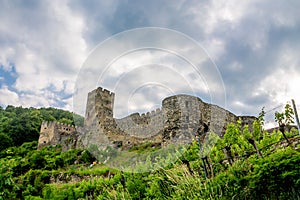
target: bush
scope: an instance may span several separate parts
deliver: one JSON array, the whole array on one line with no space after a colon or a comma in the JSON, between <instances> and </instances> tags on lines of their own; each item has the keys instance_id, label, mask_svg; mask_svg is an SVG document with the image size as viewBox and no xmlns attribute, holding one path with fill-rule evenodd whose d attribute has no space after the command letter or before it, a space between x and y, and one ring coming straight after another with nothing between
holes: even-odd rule
<instances>
[{"instance_id":1,"label":"bush","mask_svg":"<svg viewBox=\"0 0 300 200\"><path fill-rule=\"evenodd\" d=\"M300 184L300 153L290 148L285 149L287 150L282 150L262 159L258 159L254 166L253 172L248 176L249 184L249 193L253 194L253 199L257 198L264 199L300 199L300 190L299 192Z\"/></svg>"}]
</instances>

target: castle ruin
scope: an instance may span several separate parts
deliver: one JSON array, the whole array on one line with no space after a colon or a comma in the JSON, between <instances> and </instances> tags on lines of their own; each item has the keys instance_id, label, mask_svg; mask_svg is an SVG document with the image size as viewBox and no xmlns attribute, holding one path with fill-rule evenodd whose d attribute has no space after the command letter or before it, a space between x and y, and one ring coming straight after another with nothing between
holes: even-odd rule
<instances>
[{"instance_id":1,"label":"castle ruin","mask_svg":"<svg viewBox=\"0 0 300 200\"><path fill-rule=\"evenodd\" d=\"M186 144L191 143L194 138L198 136L203 138L207 132L213 132L222 137L225 132L228 123L237 121L240 118L243 124L247 124L251 125L256 118L249 116L237 116L230 112L218 106L203 102L200 98L188 95L177 95L165 98L162 102L162 107L153 111L142 114L134 113L126 117L119 119L113 117L114 98L116 94L100 87L88 93L84 125L84 127L75 127L54 122L43 122L41 128L39 142L38 141L39 148L50 145L61 145L63 150L74 148L84 148L94 144L103 149L108 146L123 150L147 142L164 147L170 144Z\"/></svg>"},{"instance_id":2,"label":"castle ruin","mask_svg":"<svg viewBox=\"0 0 300 200\"><path fill-rule=\"evenodd\" d=\"M79 133L77 130L74 126L67 124L63 124L58 122L52 121L43 121L41 125L40 132L40 134L38 144L39 148L45 146L53 145L54 146L58 144L62 145L62 150L65 151L72 148L75 148L79 145L77 144L78 140Z\"/></svg>"}]
</instances>

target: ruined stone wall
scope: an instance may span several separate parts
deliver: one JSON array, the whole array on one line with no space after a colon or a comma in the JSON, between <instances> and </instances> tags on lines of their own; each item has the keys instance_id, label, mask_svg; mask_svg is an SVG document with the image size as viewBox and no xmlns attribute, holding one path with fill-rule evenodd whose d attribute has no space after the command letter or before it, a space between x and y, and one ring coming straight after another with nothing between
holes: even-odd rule
<instances>
[{"instance_id":1,"label":"ruined stone wall","mask_svg":"<svg viewBox=\"0 0 300 200\"><path fill-rule=\"evenodd\" d=\"M241 120L241 125L243 126L248 125L248 126L250 133L253 129L253 124L254 122L257 118L253 116L239 116L236 118Z\"/></svg>"},{"instance_id":2,"label":"ruined stone wall","mask_svg":"<svg viewBox=\"0 0 300 200\"><path fill-rule=\"evenodd\" d=\"M60 144L62 146L62 150L65 151L72 148L76 148L78 139L78 134L79 134L74 126L68 124L64 124L57 122L54 121L50 122L44 121L41 126L40 133L40 135L38 143L38 148L42 148L43 146L56 145Z\"/></svg>"},{"instance_id":3,"label":"ruined stone wall","mask_svg":"<svg viewBox=\"0 0 300 200\"><path fill-rule=\"evenodd\" d=\"M162 108L143 114L135 113L120 119L113 118L114 93L100 87L89 93L87 101L84 127L77 128L61 124L54 122L43 122L39 142L39 146L62 144L65 149L83 147L94 145L101 149L110 146L117 148L124 149L146 142L156 143L165 146L172 144L185 144L189 143L197 136L204 137L206 132L213 132L222 137L224 134L228 123L237 121L238 117L232 113L216 105L209 104L204 102L198 97L187 95L178 95L165 98L162 102ZM247 124L251 125L256 118L252 117L242 116L241 119L243 124Z\"/></svg>"},{"instance_id":4,"label":"ruined stone wall","mask_svg":"<svg viewBox=\"0 0 300 200\"><path fill-rule=\"evenodd\" d=\"M218 106L210 104L203 102L200 98L192 96L186 95L177 95L175 96L169 97L163 100L162 104L163 110L166 114L166 121L164 126L163 139L163 146L173 143L179 144L184 143L190 143L195 136L205 137L203 134L207 132L213 132L217 134L222 137L225 133L226 127L230 122L234 122L238 119L234 114Z\"/></svg>"},{"instance_id":5,"label":"ruined stone wall","mask_svg":"<svg viewBox=\"0 0 300 200\"><path fill-rule=\"evenodd\" d=\"M226 129L227 125L231 122L235 122L237 119L237 117L232 113L216 105L209 105L208 111L206 111L210 113L209 121L210 119L210 131L215 133L221 137L225 134Z\"/></svg>"},{"instance_id":6,"label":"ruined stone wall","mask_svg":"<svg viewBox=\"0 0 300 200\"><path fill-rule=\"evenodd\" d=\"M121 119L116 119L116 124L120 131L124 132L131 136L133 136L139 138L148 138L158 134L163 128L164 126L164 121L165 119L164 114L161 109L158 109L153 111L141 114L137 113L135 113Z\"/></svg>"},{"instance_id":7,"label":"ruined stone wall","mask_svg":"<svg viewBox=\"0 0 300 200\"><path fill-rule=\"evenodd\" d=\"M150 142L153 144L161 144L162 138L162 134L158 133L158 134L152 136L142 137L138 137L127 134L129 133L122 132L108 131L106 135L111 144L114 148L118 148L124 150L124 149L128 149L134 146L145 143L146 142Z\"/></svg>"}]
</instances>

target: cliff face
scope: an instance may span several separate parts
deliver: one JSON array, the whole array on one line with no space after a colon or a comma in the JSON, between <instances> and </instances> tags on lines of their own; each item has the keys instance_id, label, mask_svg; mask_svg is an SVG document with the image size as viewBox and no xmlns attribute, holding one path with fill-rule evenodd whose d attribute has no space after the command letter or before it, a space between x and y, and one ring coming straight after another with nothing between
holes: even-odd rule
<instances>
[{"instance_id":1,"label":"cliff face","mask_svg":"<svg viewBox=\"0 0 300 200\"><path fill-rule=\"evenodd\" d=\"M168 97L162 101L162 108L143 114L135 113L129 116L119 119L113 118L114 93L101 88L97 88L88 94L88 99L86 108L85 123L84 127L75 127L59 124L55 122L43 122L39 142L39 147L60 144L64 150L72 148L81 148L95 145L99 148L103 148L110 146L115 148L126 149L145 142L149 142L165 146L172 144L185 144L189 143L197 136L203 136L206 132L210 131L215 133L222 137L228 123L236 121L239 117L221 107L203 102L200 98L187 95L179 95ZM244 116L241 117L242 123L251 125L256 118Z\"/></svg>"}]
</instances>

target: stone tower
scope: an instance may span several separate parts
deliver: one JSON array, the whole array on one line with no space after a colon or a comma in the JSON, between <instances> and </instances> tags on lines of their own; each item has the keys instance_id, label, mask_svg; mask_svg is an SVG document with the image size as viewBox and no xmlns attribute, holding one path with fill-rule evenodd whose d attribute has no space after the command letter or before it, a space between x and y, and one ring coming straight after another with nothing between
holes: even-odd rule
<instances>
[{"instance_id":1,"label":"stone tower","mask_svg":"<svg viewBox=\"0 0 300 200\"><path fill-rule=\"evenodd\" d=\"M114 98L115 94L107 90L100 87L98 87L98 88L88 93L88 94L85 117L85 125L86 127L90 127L94 126L98 123L101 127L105 127L107 123L111 122L113 119L113 114Z\"/></svg>"},{"instance_id":2,"label":"stone tower","mask_svg":"<svg viewBox=\"0 0 300 200\"><path fill-rule=\"evenodd\" d=\"M200 128L202 120L201 112L205 104L198 98L193 96L187 95L177 95L173 96L167 98L163 100L162 104L162 108L165 114L166 118L163 135L163 143L186 143L191 141L191 139L195 137L199 128Z\"/></svg>"},{"instance_id":3,"label":"stone tower","mask_svg":"<svg viewBox=\"0 0 300 200\"><path fill-rule=\"evenodd\" d=\"M51 122L43 121L41 125L40 131L40 135L38 143L39 145L39 147L47 146L53 139L55 134L56 128L56 122Z\"/></svg>"},{"instance_id":4,"label":"stone tower","mask_svg":"<svg viewBox=\"0 0 300 200\"><path fill-rule=\"evenodd\" d=\"M115 94L105 89L98 87L98 88L88 93L86 108L85 118L84 125L84 130L85 128L84 134L81 135L80 139L85 147L93 146L97 146L98 149L103 149L107 147L107 146L111 146L111 142L107 135L109 131L114 123L113 114L113 110L114 100Z\"/></svg>"},{"instance_id":5,"label":"stone tower","mask_svg":"<svg viewBox=\"0 0 300 200\"><path fill-rule=\"evenodd\" d=\"M61 144L62 150L65 151L69 149L75 148L78 147L78 133L73 125L65 124L54 121L45 121L41 123L40 136L38 142L38 148L41 148L45 146Z\"/></svg>"}]
</instances>

